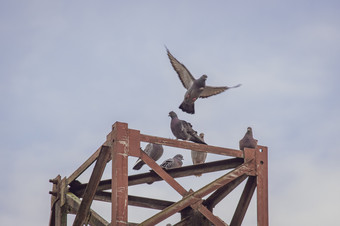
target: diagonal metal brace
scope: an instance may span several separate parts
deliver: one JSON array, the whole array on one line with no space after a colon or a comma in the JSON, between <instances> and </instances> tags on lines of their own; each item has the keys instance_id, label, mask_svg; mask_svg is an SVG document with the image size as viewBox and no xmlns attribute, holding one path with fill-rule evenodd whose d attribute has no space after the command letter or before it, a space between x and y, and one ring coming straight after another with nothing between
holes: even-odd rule
<instances>
[{"instance_id":1,"label":"diagonal metal brace","mask_svg":"<svg viewBox=\"0 0 340 226\"><path fill-rule=\"evenodd\" d=\"M170 216L190 205L192 205L201 200L201 198L221 187L226 184L232 181L238 177L249 172L249 166L252 161L250 161L241 165L230 172L224 175L207 185L195 192L186 196L181 200L174 204L166 208L157 214L141 223L141 225L154 225L160 222ZM200 208L197 209L203 214L205 214L204 207L202 213ZM223 225L227 225L224 223L223 221Z\"/></svg>"}]
</instances>

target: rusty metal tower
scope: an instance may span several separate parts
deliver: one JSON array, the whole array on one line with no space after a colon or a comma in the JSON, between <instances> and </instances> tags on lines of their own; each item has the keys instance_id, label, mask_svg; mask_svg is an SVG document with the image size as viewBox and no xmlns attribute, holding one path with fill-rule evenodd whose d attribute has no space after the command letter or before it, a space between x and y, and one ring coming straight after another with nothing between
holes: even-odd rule
<instances>
[{"instance_id":1,"label":"rusty metal tower","mask_svg":"<svg viewBox=\"0 0 340 226\"><path fill-rule=\"evenodd\" d=\"M73 225L78 226L86 224L100 226L109 225L113 226L134 225L155 225L176 213L181 213L181 221L175 225L224 225L236 226L241 225L252 197L256 189L257 200L257 226L268 226L268 149L264 146L258 146L256 150L247 148L243 151L163 138L141 134L138 130L129 129L126 123L116 122L103 145L71 175L63 178L59 175L54 179L49 180L54 184L51 193L51 205L50 226L67 226L67 214L76 214ZM202 151L232 157L224 160L166 170L161 167L140 149L140 142L150 142L183 149ZM128 195L128 186L139 184L149 183L164 180L183 197L180 201L174 202L143 197ZM220 217L213 215L213 208L231 192L246 179L247 180L232 219L225 219L231 222L226 224ZM213 172L228 169L232 170L196 191L186 189L173 178L190 176L195 174ZM157 214L139 223L128 223L128 205L160 210ZM148 173L128 175L128 156L140 157L152 170ZM108 222L97 213L90 208L93 200L111 202L111 222ZM96 162L88 183L83 184L76 180L90 165ZM106 164L112 161L112 179L106 180L101 180ZM207 199L202 199L208 195Z\"/></svg>"}]
</instances>

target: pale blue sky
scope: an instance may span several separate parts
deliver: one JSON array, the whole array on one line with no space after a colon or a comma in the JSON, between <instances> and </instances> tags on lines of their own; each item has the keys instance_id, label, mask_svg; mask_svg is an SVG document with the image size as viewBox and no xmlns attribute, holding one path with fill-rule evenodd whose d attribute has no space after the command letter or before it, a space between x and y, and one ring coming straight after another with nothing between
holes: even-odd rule
<instances>
[{"instance_id":1,"label":"pale blue sky","mask_svg":"<svg viewBox=\"0 0 340 226\"><path fill-rule=\"evenodd\" d=\"M2 182L0 186L0 221L2 225L46 225L49 221L51 184L47 181L59 174L67 177L102 144L115 121L126 122L132 128L147 134L171 138L169 111L174 110L179 117L192 123L195 129L206 134L206 141L211 145L236 148L247 127L252 125L255 136L261 144L269 147L269 192L270 223L275 226L292 225L336 225L340 199L339 188L340 167L338 162L340 142L337 129L340 124L340 92L338 86L340 79L340 3L336 1L302 1L133 1L121 3L110 1L0 1L0 135L0 146L2 155L0 167ZM203 74L208 74L207 85L235 85L242 82L241 87L210 98L196 101L196 115L189 115L177 109L185 92L167 57L164 45L197 77ZM156 183L152 186L130 187L132 193L146 195L150 193L175 201L181 198L163 183ZM185 165L191 164L189 152L167 148L160 162L178 152L184 153ZM255 206L253 201L243 225L253 226L256 219ZM229 224L234 208L215 212ZM129 219L135 222L142 221L145 213L140 209L131 209L141 214L134 215L130 213ZM201 184L193 184L194 176L180 181L187 188L199 188ZM107 205L93 204L108 217ZM222 157L208 156L208 162ZM209 174L202 180L210 180ZM171 221L164 221L161 226ZM144 167L142 173L149 169ZM107 171L105 177L111 176Z\"/></svg>"}]
</instances>

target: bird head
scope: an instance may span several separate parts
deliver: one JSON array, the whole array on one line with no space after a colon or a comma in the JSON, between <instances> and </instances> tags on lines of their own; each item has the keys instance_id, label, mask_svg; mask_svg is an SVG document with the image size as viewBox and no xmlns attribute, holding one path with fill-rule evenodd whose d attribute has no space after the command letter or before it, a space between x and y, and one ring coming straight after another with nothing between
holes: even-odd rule
<instances>
[{"instance_id":1,"label":"bird head","mask_svg":"<svg viewBox=\"0 0 340 226\"><path fill-rule=\"evenodd\" d=\"M247 128L247 132L245 133L250 134L252 135L252 129L253 128L249 127Z\"/></svg>"},{"instance_id":2,"label":"bird head","mask_svg":"<svg viewBox=\"0 0 340 226\"><path fill-rule=\"evenodd\" d=\"M201 77L196 80L196 84L200 87L204 87L206 82L207 76L208 75L202 75Z\"/></svg>"},{"instance_id":3,"label":"bird head","mask_svg":"<svg viewBox=\"0 0 340 226\"><path fill-rule=\"evenodd\" d=\"M177 114L173 111L171 111L170 113L169 111L169 116L172 118L177 118Z\"/></svg>"},{"instance_id":4,"label":"bird head","mask_svg":"<svg viewBox=\"0 0 340 226\"><path fill-rule=\"evenodd\" d=\"M184 160L183 156L181 154L177 154L174 158L176 158L180 160Z\"/></svg>"},{"instance_id":5,"label":"bird head","mask_svg":"<svg viewBox=\"0 0 340 226\"><path fill-rule=\"evenodd\" d=\"M204 74L205 75L203 75L199 78L205 81L206 80L208 76Z\"/></svg>"},{"instance_id":6,"label":"bird head","mask_svg":"<svg viewBox=\"0 0 340 226\"><path fill-rule=\"evenodd\" d=\"M200 138L204 139L204 133L200 133L199 136Z\"/></svg>"}]
</instances>

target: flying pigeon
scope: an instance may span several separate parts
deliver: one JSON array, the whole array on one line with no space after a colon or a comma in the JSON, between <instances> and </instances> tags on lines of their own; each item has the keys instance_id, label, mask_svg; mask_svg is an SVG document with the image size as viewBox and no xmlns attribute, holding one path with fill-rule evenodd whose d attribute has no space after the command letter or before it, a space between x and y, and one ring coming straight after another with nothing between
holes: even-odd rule
<instances>
[{"instance_id":1,"label":"flying pigeon","mask_svg":"<svg viewBox=\"0 0 340 226\"><path fill-rule=\"evenodd\" d=\"M166 48L168 56L172 65L183 85L187 90L184 96L184 99L179 108L188 113L195 114L194 103L198 98L206 98L223 92L228 89L233 88L238 88L241 84L234 86L230 87L226 86L220 87L205 86L205 82L207 78L207 75L203 74L200 78L196 79L192 76L189 70L173 56L167 48Z\"/></svg>"},{"instance_id":2,"label":"flying pigeon","mask_svg":"<svg viewBox=\"0 0 340 226\"><path fill-rule=\"evenodd\" d=\"M154 160L157 161L163 154L163 146L159 144L148 143L144 150L144 151L146 154ZM145 163L142 159L139 158L136 162L133 168L135 170L139 170Z\"/></svg>"},{"instance_id":3,"label":"flying pigeon","mask_svg":"<svg viewBox=\"0 0 340 226\"><path fill-rule=\"evenodd\" d=\"M173 158L170 158L164 161L160 166L163 168L167 169L181 167L183 164L182 160L184 160L182 155L180 154L175 155Z\"/></svg>"},{"instance_id":4,"label":"flying pigeon","mask_svg":"<svg viewBox=\"0 0 340 226\"><path fill-rule=\"evenodd\" d=\"M207 156L207 152L203 152L191 150L191 157L194 165L199 164L201 164L205 162ZM200 135L199 135L202 140L204 140L204 133L200 133ZM198 177L202 175L203 174L197 174L194 176L198 176Z\"/></svg>"},{"instance_id":5,"label":"flying pigeon","mask_svg":"<svg viewBox=\"0 0 340 226\"><path fill-rule=\"evenodd\" d=\"M239 142L239 146L240 150L244 150L245 146L247 148L254 148L254 150L257 146L257 140L253 138L253 134L252 129L253 128L249 127L248 126L247 131L244 136Z\"/></svg>"},{"instance_id":6,"label":"flying pigeon","mask_svg":"<svg viewBox=\"0 0 340 226\"><path fill-rule=\"evenodd\" d=\"M168 113L171 118L171 122L170 124L171 130L174 135L177 139L188 140L192 141L196 143L206 144L202 138L201 138L197 135L197 131L193 130L191 124L183 120L178 119L177 114L174 112L172 111Z\"/></svg>"}]
</instances>

